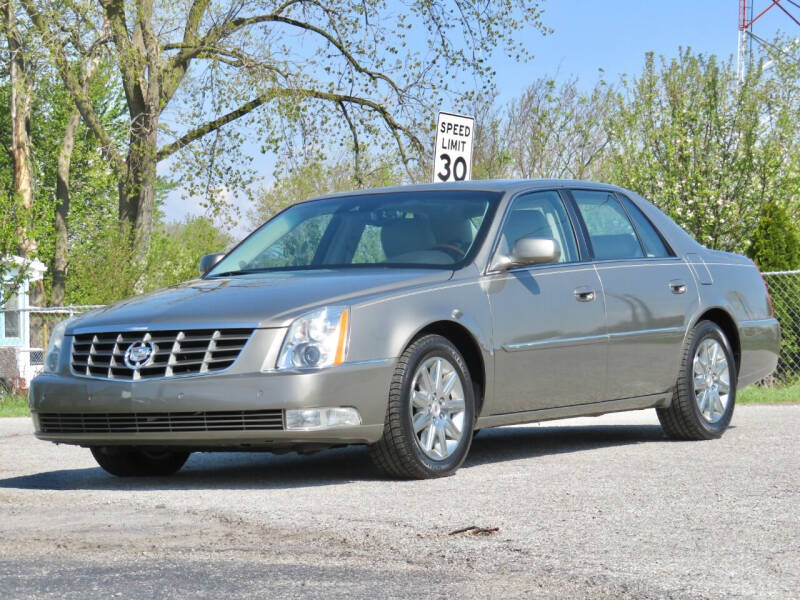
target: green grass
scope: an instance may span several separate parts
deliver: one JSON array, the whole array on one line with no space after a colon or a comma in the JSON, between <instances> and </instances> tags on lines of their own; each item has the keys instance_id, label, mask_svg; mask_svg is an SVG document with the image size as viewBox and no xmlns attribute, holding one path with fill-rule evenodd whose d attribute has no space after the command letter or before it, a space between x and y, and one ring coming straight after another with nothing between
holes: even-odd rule
<instances>
[{"instance_id":1,"label":"green grass","mask_svg":"<svg viewBox=\"0 0 800 600\"><path fill-rule=\"evenodd\" d=\"M738 404L800 404L800 381L793 384L768 388L757 386L750 386L738 392L736 400Z\"/></svg>"},{"instance_id":2,"label":"green grass","mask_svg":"<svg viewBox=\"0 0 800 600\"><path fill-rule=\"evenodd\" d=\"M12 417L29 416L27 396L15 395L6 395L4 394L0 396L0 417Z\"/></svg>"}]
</instances>

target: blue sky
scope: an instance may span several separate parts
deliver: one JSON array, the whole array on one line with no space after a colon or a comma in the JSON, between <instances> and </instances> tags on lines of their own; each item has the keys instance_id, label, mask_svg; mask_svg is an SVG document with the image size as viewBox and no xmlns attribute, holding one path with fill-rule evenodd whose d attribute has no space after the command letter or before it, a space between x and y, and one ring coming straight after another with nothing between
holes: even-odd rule
<instances>
[{"instance_id":1,"label":"blue sky","mask_svg":"<svg viewBox=\"0 0 800 600\"><path fill-rule=\"evenodd\" d=\"M592 85L603 68L606 80L616 81L621 74L637 74L642 67L644 54L649 51L671 57L676 55L679 47L690 47L699 52L727 57L736 53L738 8L738 0L547 0L543 3L545 23L555 31L544 38L536 32L522 33L530 36L530 49L535 58L529 63L521 65L499 54L495 58L499 102L506 102L519 94L537 77L558 75L561 79L575 75L586 86ZM755 33L770 39L780 30L795 33L799 28L778 10L773 9L755 24ZM165 211L168 219L182 219L185 215L199 212L173 192L166 202ZM269 157L258 156L257 161L264 165L264 177L270 178L272 161ZM769 5L771 0L754 0L756 14Z\"/></svg>"}]
</instances>

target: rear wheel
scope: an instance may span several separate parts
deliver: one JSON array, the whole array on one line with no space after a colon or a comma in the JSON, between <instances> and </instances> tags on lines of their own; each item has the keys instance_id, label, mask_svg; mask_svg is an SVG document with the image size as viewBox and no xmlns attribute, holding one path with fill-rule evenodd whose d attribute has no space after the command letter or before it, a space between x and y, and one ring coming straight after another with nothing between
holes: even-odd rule
<instances>
[{"instance_id":1,"label":"rear wheel","mask_svg":"<svg viewBox=\"0 0 800 600\"><path fill-rule=\"evenodd\" d=\"M394 477L423 479L450 475L458 469L466 457L471 443L474 420L474 393L466 364L461 354L449 340L437 335L427 335L413 342L399 359L390 388L383 438L370 447L370 455L377 466Z\"/></svg>"},{"instance_id":2,"label":"rear wheel","mask_svg":"<svg viewBox=\"0 0 800 600\"><path fill-rule=\"evenodd\" d=\"M164 476L174 474L184 465L189 456L190 452L179 452L163 449L146 449L112 446L91 447L91 452L99 465L109 473L120 477L143 476Z\"/></svg>"},{"instance_id":3,"label":"rear wheel","mask_svg":"<svg viewBox=\"0 0 800 600\"><path fill-rule=\"evenodd\" d=\"M701 321L693 330L682 357L681 369L671 404L668 408L657 409L658 417L666 434L673 439L692 440L706 440L720 437L729 425L735 405L737 371L731 347L723 331L713 322Z\"/></svg>"}]
</instances>

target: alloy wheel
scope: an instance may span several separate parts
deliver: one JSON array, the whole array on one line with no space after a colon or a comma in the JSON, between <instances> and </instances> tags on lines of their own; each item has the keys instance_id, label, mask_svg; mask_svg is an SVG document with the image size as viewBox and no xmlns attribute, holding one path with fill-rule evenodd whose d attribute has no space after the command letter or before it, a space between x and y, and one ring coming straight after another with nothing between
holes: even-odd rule
<instances>
[{"instance_id":1,"label":"alloy wheel","mask_svg":"<svg viewBox=\"0 0 800 600\"><path fill-rule=\"evenodd\" d=\"M730 393L730 370L726 354L720 342L712 338L707 338L698 345L693 360L693 387L698 410L705 420L710 423L716 423L722 418L726 411Z\"/></svg>"},{"instance_id":2,"label":"alloy wheel","mask_svg":"<svg viewBox=\"0 0 800 600\"><path fill-rule=\"evenodd\" d=\"M409 404L415 441L426 456L437 461L445 460L455 451L464 436L465 402L461 379L455 366L443 357L435 356L422 362L414 374L411 385L411 400Z\"/></svg>"}]
</instances>

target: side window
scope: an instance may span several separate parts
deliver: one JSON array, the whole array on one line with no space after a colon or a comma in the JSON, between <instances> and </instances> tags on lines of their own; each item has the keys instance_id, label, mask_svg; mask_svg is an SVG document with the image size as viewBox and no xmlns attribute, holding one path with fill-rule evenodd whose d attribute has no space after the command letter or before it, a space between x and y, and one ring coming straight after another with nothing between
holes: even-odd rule
<instances>
[{"instance_id":1,"label":"side window","mask_svg":"<svg viewBox=\"0 0 800 600\"><path fill-rule=\"evenodd\" d=\"M500 246L500 251L506 254L510 253L516 241L524 237L541 237L554 239L561 246L561 255L559 262L563 263L579 261L579 257L574 232L561 198L555 191L532 193L516 198L511 206L501 233Z\"/></svg>"},{"instance_id":2,"label":"side window","mask_svg":"<svg viewBox=\"0 0 800 600\"><path fill-rule=\"evenodd\" d=\"M644 258L644 254L633 226L625 212L613 193L603 191L571 190L586 225L595 258L600 260Z\"/></svg>"},{"instance_id":3,"label":"side window","mask_svg":"<svg viewBox=\"0 0 800 600\"><path fill-rule=\"evenodd\" d=\"M648 257L659 258L671 256L671 254L664 243L661 237L648 219L636 205L626 196L620 195L623 205L634 222Z\"/></svg>"}]
</instances>

